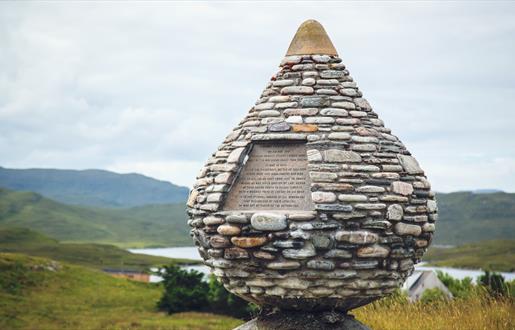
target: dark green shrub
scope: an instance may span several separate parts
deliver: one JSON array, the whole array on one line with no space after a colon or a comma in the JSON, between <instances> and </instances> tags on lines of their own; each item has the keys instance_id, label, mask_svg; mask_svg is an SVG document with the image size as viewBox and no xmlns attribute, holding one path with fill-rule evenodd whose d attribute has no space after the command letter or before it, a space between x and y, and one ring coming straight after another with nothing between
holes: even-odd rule
<instances>
[{"instance_id":1,"label":"dark green shrub","mask_svg":"<svg viewBox=\"0 0 515 330\"><path fill-rule=\"evenodd\" d=\"M247 319L257 312L257 306L249 303L243 299L227 291L221 283L212 275L209 277L209 288L208 299L210 308L212 312L232 316L238 318Z\"/></svg>"},{"instance_id":2,"label":"dark green shrub","mask_svg":"<svg viewBox=\"0 0 515 330\"><path fill-rule=\"evenodd\" d=\"M466 277L462 280L454 278L448 274L441 271L437 271L438 277L442 282L449 290L453 295L453 297L458 298L466 298L473 294L475 290L472 278Z\"/></svg>"},{"instance_id":3,"label":"dark green shrub","mask_svg":"<svg viewBox=\"0 0 515 330\"><path fill-rule=\"evenodd\" d=\"M448 298L445 293L441 290L437 288L432 288L434 289L428 289L424 291L420 299L421 304L422 303L427 304L444 301L448 300Z\"/></svg>"},{"instance_id":4,"label":"dark green shrub","mask_svg":"<svg viewBox=\"0 0 515 330\"><path fill-rule=\"evenodd\" d=\"M189 271L184 270L175 265L165 266L158 275L163 276L163 283L165 290L161 298L158 303L159 308L171 314L186 311L199 311L210 312L246 319L257 313L257 306L251 304L226 290L222 284L212 275L209 278L209 282L206 282L202 273L193 270Z\"/></svg>"},{"instance_id":5,"label":"dark green shrub","mask_svg":"<svg viewBox=\"0 0 515 330\"><path fill-rule=\"evenodd\" d=\"M186 311L204 311L208 310L208 294L209 288L207 283L203 279L203 274L194 270L186 271L175 265L165 266L160 275L163 277L163 282L165 290L163 295L157 304L159 308L166 311L171 314Z\"/></svg>"},{"instance_id":6,"label":"dark green shrub","mask_svg":"<svg viewBox=\"0 0 515 330\"><path fill-rule=\"evenodd\" d=\"M505 282L504 277L500 274L486 270L484 275L481 275L478 279L478 283L486 287L492 296L498 297L505 296L509 296L509 287Z\"/></svg>"}]
</instances>

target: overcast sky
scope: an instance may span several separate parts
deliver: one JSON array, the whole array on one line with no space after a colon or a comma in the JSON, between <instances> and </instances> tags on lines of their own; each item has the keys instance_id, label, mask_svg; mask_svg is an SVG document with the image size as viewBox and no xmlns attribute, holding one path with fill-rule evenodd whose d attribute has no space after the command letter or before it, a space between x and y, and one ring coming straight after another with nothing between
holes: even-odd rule
<instances>
[{"instance_id":1,"label":"overcast sky","mask_svg":"<svg viewBox=\"0 0 515 330\"><path fill-rule=\"evenodd\" d=\"M418 159L437 191L448 191L487 188L515 191L515 2L444 2L258 3L169 3L159 2L63 3L0 3L0 167L37 168L107 169L123 173L136 172L190 187L203 163L252 106L282 59L297 28L304 20L314 18L322 23L358 85L377 113Z\"/></svg>"}]
</instances>

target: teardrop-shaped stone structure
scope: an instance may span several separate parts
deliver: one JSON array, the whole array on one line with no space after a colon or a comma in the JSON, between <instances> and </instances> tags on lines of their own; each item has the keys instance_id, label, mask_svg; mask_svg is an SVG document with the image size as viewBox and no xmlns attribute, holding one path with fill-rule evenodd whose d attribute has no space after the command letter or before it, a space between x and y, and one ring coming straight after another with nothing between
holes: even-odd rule
<instances>
[{"instance_id":1,"label":"teardrop-shaped stone structure","mask_svg":"<svg viewBox=\"0 0 515 330\"><path fill-rule=\"evenodd\" d=\"M228 290L254 303L296 310L348 310L368 303L392 292L403 283L430 244L437 217L437 207L433 193L422 169L402 143L383 123L359 90L319 22L309 20L300 27L277 74L270 81L255 105L227 137L201 170L188 199L188 211L193 238L203 259Z\"/></svg>"}]
</instances>

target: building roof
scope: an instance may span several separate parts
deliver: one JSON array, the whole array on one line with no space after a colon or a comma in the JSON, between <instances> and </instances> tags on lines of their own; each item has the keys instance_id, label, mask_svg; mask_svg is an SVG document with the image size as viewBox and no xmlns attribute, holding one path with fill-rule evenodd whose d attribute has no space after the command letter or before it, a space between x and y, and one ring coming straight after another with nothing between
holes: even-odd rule
<instances>
[{"instance_id":1,"label":"building roof","mask_svg":"<svg viewBox=\"0 0 515 330\"><path fill-rule=\"evenodd\" d=\"M452 298L453 296L449 290L444 284L438 277L436 273L432 270L426 270L424 271L417 271L411 276L407 280L403 287L407 290L408 296L413 300L418 300L422 296L424 291L428 289L432 289L436 288L442 291L447 297Z\"/></svg>"}]
</instances>

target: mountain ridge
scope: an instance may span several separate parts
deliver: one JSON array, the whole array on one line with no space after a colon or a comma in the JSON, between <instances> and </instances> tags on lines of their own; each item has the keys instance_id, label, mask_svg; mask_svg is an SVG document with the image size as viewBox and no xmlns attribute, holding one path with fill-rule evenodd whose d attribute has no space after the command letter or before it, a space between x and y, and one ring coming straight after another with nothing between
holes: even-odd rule
<instances>
[{"instance_id":1,"label":"mountain ridge","mask_svg":"<svg viewBox=\"0 0 515 330\"><path fill-rule=\"evenodd\" d=\"M191 246L192 242L189 235L184 203L147 205L124 209L107 209L84 206L69 205L54 201L37 193L12 191L0 188L0 225L24 227L36 230L65 242L89 242L114 244L121 247L146 247ZM445 194L437 194L440 218L437 222L434 244L449 244L456 245L490 239L512 239L515 235L515 193L474 194L473 192L457 192Z\"/></svg>"},{"instance_id":2,"label":"mountain ridge","mask_svg":"<svg viewBox=\"0 0 515 330\"><path fill-rule=\"evenodd\" d=\"M1 188L5 181L0 174L0 224L17 225L34 229L65 242L89 242L114 244L125 247L178 246L191 246L192 242L190 238L185 211L185 201L188 189L183 186L183 194L178 203L166 203L163 199L163 194L153 193L151 188L132 183L127 185L120 184L116 187L125 187L125 193L129 195L146 195L138 201L145 204L126 206L112 205L107 202L96 205L64 202L55 199L50 195L40 193L16 191ZM456 245L490 239L512 239L515 235L515 193L499 192L489 188L488 193L477 193L477 190L446 193L436 193L439 209L439 218L433 244L447 244ZM88 170L87 173L113 175L118 180L144 179L165 184L169 192L170 186L178 187L173 184L136 174L119 174L102 170ZM102 189L103 181L87 182L85 195L90 197L91 191ZM81 196L84 185L79 185L72 188L76 195ZM116 195L109 191L103 201L115 199ZM74 175L81 171L69 170L53 170L58 172L71 171ZM39 178L40 187L47 182ZM6 169L0 167L0 173L6 173ZM51 170L38 173L53 173ZM88 185L99 186L88 189Z\"/></svg>"},{"instance_id":3,"label":"mountain ridge","mask_svg":"<svg viewBox=\"0 0 515 330\"><path fill-rule=\"evenodd\" d=\"M137 173L120 174L111 171L94 169L83 170L53 169L34 168L26 169L12 169L0 167L0 187L18 191L29 191L38 193L44 196L66 204L101 207L124 208L154 204L167 204L183 202L187 199L189 189L166 181L156 179Z\"/></svg>"},{"instance_id":4,"label":"mountain ridge","mask_svg":"<svg viewBox=\"0 0 515 330\"><path fill-rule=\"evenodd\" d=\"M515 193L499 192L495 192L484 194L478 194L471 191L466 192L438 193L436 195L439 212L439 219L436 224L436 230L433 244L447 244L456 245L475 242L483 240L500 239L513 239L515 236Z\"/></svg>"},{"instance_id":5,"label":"mountain ridge","mask_svg":"<svg viewBox=\"0 0 515 330\"><path fill-rule=\"evenodd\" d=\"M122 247L147 247L186 246L192 244L189 234L189 228L186 223L185 203L148 205L129 208L108 209L64 204L45 197L37 193L14 191L0 188L0 226L9 227L22 227L35 230L65 243L93 243L112 244Z\"/></svg>"}]
</instances>

